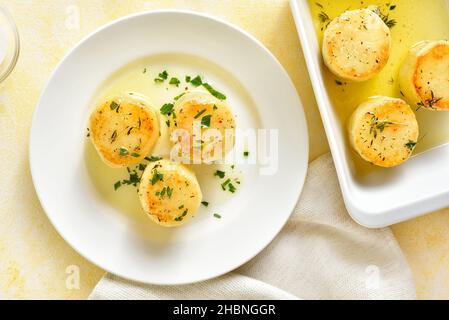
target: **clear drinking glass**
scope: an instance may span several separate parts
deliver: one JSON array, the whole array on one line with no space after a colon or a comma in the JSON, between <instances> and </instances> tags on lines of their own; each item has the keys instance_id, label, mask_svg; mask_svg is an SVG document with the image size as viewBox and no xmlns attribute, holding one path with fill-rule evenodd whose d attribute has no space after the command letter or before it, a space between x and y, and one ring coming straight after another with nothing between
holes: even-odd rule
<instances>
[{"instance_id":1,"label":"clear drinking glass","mask_svg":"<svg viewBox=\"0 0 449 320\"><path fill-rule=\"evenodd\" d=\"M20 48L20 41L18 31L15 23L11 15L8 11L4 6L0 5L0 82L3 82L10 74L13 70L17 62L19 56Z\"/></svg>"}]
</instances>

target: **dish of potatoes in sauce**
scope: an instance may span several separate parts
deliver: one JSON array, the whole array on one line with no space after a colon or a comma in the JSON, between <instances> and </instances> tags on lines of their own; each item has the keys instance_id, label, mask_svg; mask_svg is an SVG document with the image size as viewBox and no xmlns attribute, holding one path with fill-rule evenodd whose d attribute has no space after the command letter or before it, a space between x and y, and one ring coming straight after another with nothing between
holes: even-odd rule
<instances>
[{"instance_id":1,"label":"dish of potatoes in sauce","mask_svg":"<svg viewBox=\"0 0 449 320\"><path fill-rule=\"evenodd\" d=\"M342 126L346 127L349 144L355 153L355 159L360 159L379 167L388 168L403 164L415 153L420 153L449 141L449 57L449 11L448 4L445 0L423 1L418 0L376 1L357 1L353 0L337 1L324 0L318 1L309 0L309 4L321 46L325 73L325 80L328 91Z\"/></svg>"},{"instance_id":2,"label":"dish of potatoes in sauce","mask_svg":"<svg viewBox=\"0 0 449 320\"><path fill-rule=\"evenodd\" d=\"M132 72L134 79L125 79L115 86L110 85L108 94L102 94L96 101L88 122L88 136L104 165L117 170L126 170L130 178L119 180L109 187L117 193L124 187L135 187L141 207L148 217L157 224L164 227L179 227L194 218L201 206L208 207L209 203L203 197L201 186L192 167L195 152L199 151L200 166L206 166L224 158L234 147L234 134L236 123L232 108L228 105L226 95L213 86L201 75L179 75L179 70L172 74L170 68L153 70L150 66ZM242 178L232 172L236 166L232 165L230 170L217 170L210 178L218 181L218 187L227 193L236 193ZM195 126L199 129L204 140L197 141ZM187 139L176 136L178 130L189 134ZM171 153L177 143L180 147L175 159ZM141 82L142 77L149 81L145 83L153 89L144 88ZM222 134L207 136L208 130ZM142 88L141 92L127 91L128 86L134 90ZM221 220L221 215L214 212L213 217ZM186 149L181 148L185 142L190 143ZM158 99L146 95L158 94ZM165 103L154 104L159 100Z\"/></svg>"}]
</instances>

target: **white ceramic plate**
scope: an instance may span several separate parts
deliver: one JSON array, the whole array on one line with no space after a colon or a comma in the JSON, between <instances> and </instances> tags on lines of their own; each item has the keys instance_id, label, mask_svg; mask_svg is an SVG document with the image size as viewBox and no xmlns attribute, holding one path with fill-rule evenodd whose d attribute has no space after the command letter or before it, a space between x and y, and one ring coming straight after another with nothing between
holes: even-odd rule
<instances>
[{"instance_id":1,"label":"white ceramic plate","mask_svg":"<svg viewBox=\"0 0 449 320\"><path fill-rule=\"evenodd\" d=\"M306 176L308 157L308 135L302 106L293 84L280 64L258 41L243 31L222 21L200 14L178 11L157 11L138 14L115 21L89 36L67 55L51 77L34 115L30 144L30 162L34 184L43 207L57 230L74 249L101 268L128 279L153 284L183 284L209 279L233 270L251 259L273 240L288 219L298 199ZM102 195L94 182L86 160L86 128L89 115L92 110L92 99L102 82L117 70L136 59L165 53L184 54L206 59L224 70L238 80L255 107L251 112L237 93L217 75L212 74L214 83L221 88L230 88L228 94L229 103L239 115L253 113L253 123L259 128L279 129L279 169L275 175L260 176L256 165L244 167L244 182L236 195L217 209L223 218L219 220L204 212L198 214L198 219L181 228L165 229L154 225L149 219L127 214Z\"/></svg>"},{"instance_id":2,"label":"white ceramic plate","mask_svg":"<svg viewBox=\"0 0 449 320\"><path fill-rule=\"evenodd\" d=\"M372 228L384 227L416 217L448 206L449 202L449 179L445 178L449 176L449 144L445 144L414 156L407 163L395 168L387 169L373 168L369 174L364 176L358 174L354 160L357 156L348 145L347 140L346 128L342 125L335 111L324 81L325 66L322 61L321 48L314 26L313 21L307 0L291 0L291 5L309 71L323 122L327 135L347 209L353 218L362 225Z\"/></svg>"}]
</instances>

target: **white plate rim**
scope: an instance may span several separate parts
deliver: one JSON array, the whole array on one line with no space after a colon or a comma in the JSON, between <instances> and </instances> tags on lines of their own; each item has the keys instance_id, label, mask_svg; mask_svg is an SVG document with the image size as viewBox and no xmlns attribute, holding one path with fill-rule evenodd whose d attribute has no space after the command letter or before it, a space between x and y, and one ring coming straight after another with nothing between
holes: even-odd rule
<instances>
[{"instance_id":1,"label":"white plate rim","mask_svg":"<svg viewBox=\"0 0 449 320\"><path fill-rule=\"evenodd\" d=\"M293 213L302 193L307 175L308 169L308 160L301 164L303 167L301 177L296 188L297 197L293 200L287 217L280 227L267 242L262 244L259 250L252 255L228 268L219 272L212 276L208 275L194 280L170 282L160 282L154 281L150 282L125 274L117 272L88 256L79 250L70 240L65 237L63 232L56 225L53 215L49 214L38 187L39 183L36 179L35 169L33 163L33 133L35 130L35 120L39 111L44 95L54 76L67 59L81 46L92 37L112 26L127 20L142 16L149 15L170 13L179 14L186 14L208 19L221 24L234 31L240 33L259 47L271 60L288 80L290 88L287 90L292 90L297 97L299 112L301 116L301 129L304 139L303 138L302 152L306 160L309 156L309 139L307 123L302 102L296 89L290 77L285 69L275 56L256 38L245 30L222 19L208 14L191 10L177 9L163 9L159 10L147 10L124 16L108 23L98 28L83 38L61 59L48 79L46 84L42 90L42 94L33 113L29 145L29 162L32 181L36 191L37 196L46 215L55 229L65 242L69 244L72 249L88 261L109 273L117 275L125 279L137 282L154 285L183 285L192 284L216 278L228 273L238 268L251 260L266 248L278 235L284 227Z\"/></svg>"}]
</instances>

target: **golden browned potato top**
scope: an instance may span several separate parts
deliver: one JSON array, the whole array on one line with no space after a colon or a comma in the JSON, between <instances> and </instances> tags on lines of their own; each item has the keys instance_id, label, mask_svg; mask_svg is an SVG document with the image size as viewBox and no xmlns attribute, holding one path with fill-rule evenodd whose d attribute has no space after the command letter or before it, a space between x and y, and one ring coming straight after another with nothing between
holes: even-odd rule
<instances>
[{"instance_id":1,"label":"golden browned potato top","mask_svg":"<svg viewBox=\"0 0 449 320\"><path fill-rule=\"evenodd\" d=\"M160 160L153 165L147 167L142 177L139 189L139 195L142 206L147 214L157 223L166 227L175 227L183 224L196 214L202 199L202 194L197 180L193 172L183 165L174 163L168 160Z\"/></svg>"},{"instance_id":2,"label":"golden browned potato top","mask_svg":"<svg viewBox=\"0 0 449 320\"><path fill-rule=\"evenodd\" d=\"M210 160L220 158L230 151L234 144L235 119L229 107L221 101L218 101L206 93L192 93L187 94L178 101L175 106L174 113L175 116L174 125L170 127L172 132L177 129L185 129L190 135L190 144L191 156L196 151L202 153L202 160ZM200 129L201 137L196 136L198 132L193 129L195 125ZM212 148L215 144L220 146L216 149ZM218 155L213 152L222 150Z\"/></svg>"},{"instance_id":3,"label":"golden browned potato top","mask_svg":"<svg viewBox=\"0 0 449 320\"><path fill-rule=\"evenodd\" d=\"M106 101L99 105L90 118L90 133L91 139L97 150L104 162L113 167L124 167L139 163L151 151L159 136L159 121L157 115L153 109L138 99L134 99L131 97L119 97L114 99Z\"/></svg>"},{"instance_id":4,"label":"golden browned potato top","mask_svg":"<svg viewBox=\"0 0 449 320\"><path fill-rule=\"evenodd\" d=\"M342 78L355 81L365 81L372 78L382 70L387 63L390 56L391 48L391 35L389 29L377 14L368 9L347 11L332 21L324 33L323 46L323 57L326 64L331 71Z\"/></svg>"},{"instance_id":5,"label":"golden browned potato top","mask_svg":"<svg viewBox=\"0 0 449 320\"><path fill-rule=\"evenodd\" d=\"M417 92L423 104L423 106L431 109L442 110L449 110L449 41L440 41L433 46L429 51L418 58L417 65L414 76L414 84Z\"/></svg>"},{"instance_id":6,"label":"golden browned potato top","mask_svg":"<svg viewBox=\"0 0 449 320\"><path fill-rule=\"evenodd\" d=\"M408 160L416 146L419 134L419 127L414 113L408 104L402 100L386 97L373 97L364 103L356 110L351 118L349 129L351 142L356 150L362 158L378 166L385 167L394 167Z\"/></svg>"}]
</instances>

